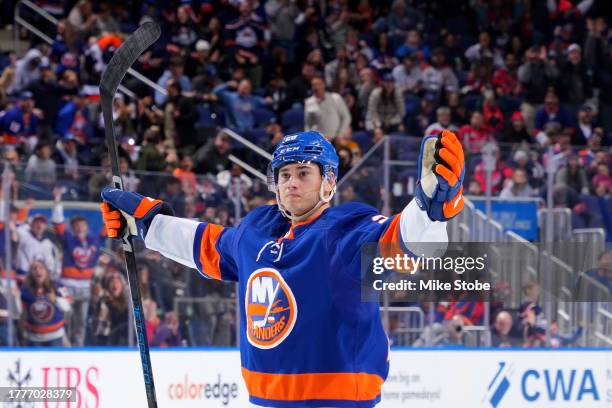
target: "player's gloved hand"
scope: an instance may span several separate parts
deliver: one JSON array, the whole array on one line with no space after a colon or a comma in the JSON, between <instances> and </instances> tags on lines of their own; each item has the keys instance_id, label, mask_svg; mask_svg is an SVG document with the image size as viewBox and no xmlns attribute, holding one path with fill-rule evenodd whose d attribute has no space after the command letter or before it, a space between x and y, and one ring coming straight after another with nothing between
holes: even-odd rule
<instances>
[{"instance_id":1,"label":"player's gloved hand","mask_svg":"<svg viewBox=\"0 0 612 408\"><path fill-rule=\"evenodd\" d=\"M103 201L100 207L102 212L107 231L109 237L120 237L120 231L126 226L129 230L130 234L144 241L151 222L156 214L174 215L174 212L170 205L158 199L154 199L135 193L107 187L102 190L101 194Z\"/></svg>"},{"instance_id":2,"label":"player's gloved hand","mask_svg":"<svg viewBox=\"0 0 612 408\"><path fill-rule=\"evenodd\" d=\"M436 221L447 221L461 212L464 206L463 189L463 183L465 171L464 166L464 155L462 145L453 132L444 129L440 135L426 136L422 141L419 159L418 179L416 191L416 201L418 206L427 213L430 219Z\"/></svg>"}]
</instances>

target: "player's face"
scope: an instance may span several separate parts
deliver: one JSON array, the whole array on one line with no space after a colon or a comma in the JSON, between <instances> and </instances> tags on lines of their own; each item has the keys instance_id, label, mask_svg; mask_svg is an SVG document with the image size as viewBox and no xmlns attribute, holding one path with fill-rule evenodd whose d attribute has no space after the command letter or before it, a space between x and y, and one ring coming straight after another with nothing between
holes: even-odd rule
<instances>
[{"instance_id":1,"label":"player's face","mask_svg":"<svg viewBox=\"0 0 612 408\"><path fill-rule=\"evenodd\" d=\"M298 216L303 214L312 209L318 203L322 177L319 167L315 164L309 163L296 163L289 164L281 168L278 175L278 185L281 202L286 209L292 214ZM326 185L326 195L331 189L331 185Z\"/></svg>"}]
</instances>

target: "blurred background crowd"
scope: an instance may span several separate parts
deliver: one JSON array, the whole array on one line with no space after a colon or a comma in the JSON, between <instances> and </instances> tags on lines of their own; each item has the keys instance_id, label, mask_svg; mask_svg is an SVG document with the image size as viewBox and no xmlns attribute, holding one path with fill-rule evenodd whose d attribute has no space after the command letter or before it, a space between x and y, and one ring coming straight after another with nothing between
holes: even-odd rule
<instances>
[{"instance_id":1,"label":"blurred background crowd","mask_svg":"<svg viewBox=\"0 0 612 408\"><path fill-rule=\"evenodd\" d=\"M110 173L97 87L106 64L124 39L141 23L152 19L162 25L162 38L136 61L134 68L167 92L161 92L128 75L124 83L132 95L118 93L113 106L124 182L129 189L170 202L178 215L231 226L252 208L274 201L264 182L229 159L232 154L265 174L267 162L220 130L229 128L271 153L284 134L305 129L321 130L335 146L341 159L340 176L346 175L383 136L418 137L447 128L456 131L467 153L466 194L479 196L486 190L481 149L492 141L497 164L492 174L492 193L502 198L545 197L545 165L554 158L560 165L553 190L554 207L571 209L573 226L605 228L608 242L612 240L611 164L612 124L612 4L604 0L434 0L430 1L310 0L75 1L41 0L33 2L60 21L53 27L38 15L31 16L53 40L50 45L13 24L14 1L3 1L0 22L30 44L24 56L5 48L0 55L0 132L3 158L14 169L2 214L10 211L9 236L14 252L9 270L15 274L15 307L24 314L17 337L20 344L43 345L126 344L130 329L121 250L106 240L87 218L76 216L65 222L63 205L69 202L98 202L100 189L110 183ZM138 262L150 340L155 345L235 345L236 316L233 285L202 281L196 273L143 249ZM528 303L513 313L501 309L489 318L499 345L566 345L576 341L556 334L555 322L543 316L537 301L537 287L523 287ZM481 304L434 304L436 320L445 341L458 344L463 325L482 324ZM373 176L342 191L342 197L381 206L380 188ZM612 263L609 253L602 255L595 276L611 289ZM5 293L0 299L0 331L6 330L6 310L12 298ZM51 217L30 211L41 201L51 201ZM396 159L415 159L418 149L404 156L392 151ZM542 325L548 326L549 338L542 339Z\"/></svg>"}]
</instances>

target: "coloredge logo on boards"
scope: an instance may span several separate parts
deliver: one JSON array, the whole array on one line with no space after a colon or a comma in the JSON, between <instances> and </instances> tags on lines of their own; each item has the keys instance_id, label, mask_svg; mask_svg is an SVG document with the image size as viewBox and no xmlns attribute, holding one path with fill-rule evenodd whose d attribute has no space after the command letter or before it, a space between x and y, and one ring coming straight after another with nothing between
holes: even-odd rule
<instances>
[{"instance_id":1,"label":"coloredge logo on boards","mask_svg":"<svg viewBox=\"0 0 612 408\"><path fill-rule=\"evenodd\" d=\"M169 399L172 400L220 400L223 405L228 405L234 399L238 398L238 384L235 382L223 382L220 374L217 375L217 381L213 383L201 382L190 380L189 375L185 373L182 382L170 383L167 390Z\"/></svg>"},{"instance_id":2,"label":"coloredge logo on boards","mask_svg":"<svg viewBox=\"0 0 612 408\"><path fill-rule=\"evenodd\" d=\"M523 401L531 403L549 404L557 402L573 402L578 403L601 402L601 396L593 370L588 368L528 368L515 373L514 365L502 361L488 386L483 399L487 401L487 406L494 408L505 406L504 401L509 399L511 387L519 387L519 396ZM509 402L506 406L511 406Z\"/></svg>"}]
</instances>

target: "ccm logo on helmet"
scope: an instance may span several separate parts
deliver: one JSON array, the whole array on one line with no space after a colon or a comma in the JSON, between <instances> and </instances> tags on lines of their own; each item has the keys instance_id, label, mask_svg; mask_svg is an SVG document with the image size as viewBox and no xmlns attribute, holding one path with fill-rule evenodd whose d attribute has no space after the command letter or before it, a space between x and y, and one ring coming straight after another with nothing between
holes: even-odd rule
<instances>
[{"instance_id":1,"label":"ccm logo on helmet","mask_svg":"<svg viewBox=\"0 0 612 408\"><path fill-rule=\"evenodd\" d=\"M300 150L300 146L293 146L295 147L290 147L282 149L279 152L279 154L283 154L288 153L293 151L297 151Z\"/></svg>"},{"instance_id":2,"label":"ccm logo on helmet","mask_svg":"<svg viewBox=\"0 0 612 408\"><path fill-rule=\"evenodd\" d=\"M247 339L252 345L261 349L269 349L277 346L284 341L291 332L294 326L298 312L295 298L290 288L277 270L270 268L262 268L253 272L248 280L245 301L245 305L247 328Z\"/></svg>"}]
</instances>

